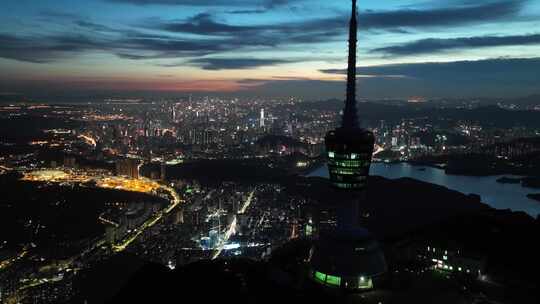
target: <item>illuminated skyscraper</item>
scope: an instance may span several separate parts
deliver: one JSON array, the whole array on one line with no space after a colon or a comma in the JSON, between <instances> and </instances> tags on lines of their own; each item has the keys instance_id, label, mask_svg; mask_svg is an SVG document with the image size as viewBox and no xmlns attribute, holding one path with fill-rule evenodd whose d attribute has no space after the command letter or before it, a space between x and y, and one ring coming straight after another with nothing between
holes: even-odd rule
<instances>
[{"instance_id":1,"label":"illuminated skyscraper","mask_svg":"<svg viewBox=\"0 0 540 304\"><path fill-rule=\"evenodd\" d=\"M264 109L265 108L261 109L260 116L260 128L264 128L265 126L265 114Z\"/></svg>"},{"instance_id":2,"label":"illuminated skyscraper","mask_svg":"<svg viewBox=\"0 0 540 304\"><path fill-rule=\"evenodd\" d=\"M172 122L176 122L176 104L173 104L172 107L171 112L171 116Z\"/></svg>"},{"instance_id":3,"label":"illuminated skyscraper","mask_svg":"<svg viewBox=\"0 0 540 304\"><path fill-rule=\"evenodd\" d=\"M353 0L352 15L350 23L349 50L347 81L347 94L341 127L327 133L325 140L328 157L328 165L330 181L336 192L337 227L333 230L325 233L321 232L319 240L315 242L310 255L310 277L316 282L330 287L354 290L372 290L383 276L387 269L384 255L377 242L368 231L360 227L359 220L359 206L366 198L367 183L374 144L374 136L370 131L360 128L357 111L356 100L356 56L357 34L356 0Z\"/></svg>"}]
</instances>

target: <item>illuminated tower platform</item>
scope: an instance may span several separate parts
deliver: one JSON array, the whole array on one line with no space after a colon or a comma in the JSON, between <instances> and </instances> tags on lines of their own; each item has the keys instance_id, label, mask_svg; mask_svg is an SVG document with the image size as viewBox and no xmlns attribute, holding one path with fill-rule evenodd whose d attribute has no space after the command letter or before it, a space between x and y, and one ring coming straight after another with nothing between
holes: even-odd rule
<instances>
[{"instance_id":1,"label":"illuminated tower platform","mask_svg":"<svg viewBox=\"0 0 540 304\"><path fill-rule=\"evenodd\" d=\"M387 267L383 252L378 243L368 231L360 227L359 220L359 207L366 199L367 184L375 139L371 131L360 128L356 104L356 55L357 33L356 0L352 0L353 10L350 25L348 71L347 82L347 94L341 127L327 133L325 140L328 160L329 179L333 188L337 213L337 227L329 232L321 232L319 239L314 243L309 257L310 269L309 275L312 280L326 287L357 291L365 291L377 288L379 282L383 280Z\"/></svg>"},{"instance_id":2,"label":"illuminated tower platform","mask_svg":"<svg viewBox=\"0 0 540 304\"><path fill-rule=\"evenodd\" d=\"M358 128L348 129L350 128L341 128L328 132L325 140L328 159L329 178L333 186L341 189L364 190L367 185L367 179L369 172L375 139L372 133L366 130Z\"/></svg>"}]
</instances>

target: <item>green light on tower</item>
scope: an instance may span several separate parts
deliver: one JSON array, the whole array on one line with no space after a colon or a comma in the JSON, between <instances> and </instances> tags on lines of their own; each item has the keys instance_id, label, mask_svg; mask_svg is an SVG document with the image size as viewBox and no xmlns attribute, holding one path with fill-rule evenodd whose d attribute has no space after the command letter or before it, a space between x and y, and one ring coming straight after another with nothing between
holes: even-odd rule
<instances>
[{"instance_id":1,"label":"green light on tower","mask_svg":"<svg viewBox=\"0 0 540 304\"><path fill-rule=\"evenodd\" d=\"M318 280L322 282L325 282L326 280L326 274L316 271L314 277Z\"/></svg>"},{"instance_id":2,"label":"green light on tower","mask_svg":"<svg viewBox=\"0 0 540 304\"><path fill-rule=\"evenodd\" d=\"M336 276L328 275L326 279L326 283L330 285L339 286L341 285L341 277Z\"/></svg>"}]
</instances>

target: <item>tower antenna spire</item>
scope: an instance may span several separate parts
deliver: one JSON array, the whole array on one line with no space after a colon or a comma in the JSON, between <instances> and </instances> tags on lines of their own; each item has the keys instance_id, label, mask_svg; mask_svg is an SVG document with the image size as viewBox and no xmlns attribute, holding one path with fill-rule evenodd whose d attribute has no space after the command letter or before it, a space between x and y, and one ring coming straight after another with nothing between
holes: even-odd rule
<instances>
[{"instance_id":1,"label":"tower antenna spire","mask_svg":"<svg viewBox=\"0 0 540 304\"><path fill-rule=\"evenodd\" d=\"M357 30L358 26L357 19L357 9L356 0L352 0L352 14L350 22L349 35L349 50L348 61L347 84L347 93L344 111L342 121L342 127L347 129L352 128L358 128L359 126L357 109L356 98L356 62L357 40Z\"/></svg>"}]
</instances>

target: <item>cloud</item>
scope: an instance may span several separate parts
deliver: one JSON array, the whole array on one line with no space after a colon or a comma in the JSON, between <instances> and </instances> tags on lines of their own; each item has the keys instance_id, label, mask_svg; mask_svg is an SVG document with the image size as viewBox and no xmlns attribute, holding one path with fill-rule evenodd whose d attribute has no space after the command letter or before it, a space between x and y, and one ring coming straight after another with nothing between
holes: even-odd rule
<instances>
[{"instance_id":1,"label":"cloud","mask_svg":"<svg viewBox=\"0 0 540 304\"><path fill-rule=\"evenodd\" d=\"M178 33L188 33L200 35L225 35L239 33L252 32L259 28L255 26L237 26L215 21L212 15L208 13L202 13L192 17L185 21L179 22L164 22L156 24L155 27L161 30Z\"/></svg>"},{"instance_id":2,"label":"cloud","mask_svg":"<svg viewBox=\"0 0 540 304\"><path fill-rule=\"evenodd\" d=\"M440 63L422 63L387 65L364 67L359 67L358 74L376 76L358 79L358 96L362 98L407 98L411 96L422 96L430 98L443 97L495 97L500 98L522 96L540 93L540 80L537 76L537 72L540 68L540 58L523 59L511 58L501 58L477 61L464 61ZM247 79L240 82L251 85L240 93L246 95L282 97L295 96L313 100L322 100L332 98L344 98L345 92L345 81L334 81L310 79ZM345 75L347 70L339 69L337 70L323 70L323 73ZM402 75L394 78L393 75Z\"/></svg>"},{"instance_id":3,"label":"cloud","mask_svg":"<svg viewBox=\"0 0 540 304\"><path fill-rule=\"evenodd\" d=\"M489 1L482 4L467 5L455 7L455 5L441 8L437 8L425 10L409 9L390 11L369 11L361 13L359 20L360 27L371 29L379 29L409 27L457 26L467 24L498 20L512 17L517 15L522 9L526 1L522 0L507 0L503 1Z\"/></svg>"},{"instance_id":4,"label":"cloud","mask_svg":"<svg viewBox=\"0 0 540 304\"><path fill-rule=\"evenodd\" d=\"M4 34L0 34L0 58L4 58L33 63L49 63L69 58L90 51L105 51L116 55L121 58L133 60L156 59L195 57L216 53L225 52L239 47L229 39L222 39L218 41L211 41L204 39L187 39L163 35L150 35L128 31L114 37L105 36L93 37L69 34L48 36L20 36Z\"/></svg>"},{"instance_id":5,"label":"cloud","mask_svg":"<svg viewBox=\"0 0 540 304\"><path fill-rule=\"evenodd\" d=\"M206 36L210 38L221 37L228 40L222 41L240 47L275 46L280 45L303 44L309 43L328 42L335 40L341 37L346 31L347 18L341 16L306 20L304 21L257 25L236 25L230 24L216 20L215 16L208 13L201 13L185 20L170 21L154 20L154 23L146 22L148 29L165 31L176 34L192 34L200 36Z\"/></svg>"},{"instance_id":6,"label":"cloud","mask_svg":"<svg viewBox=\"0 0 540 304\"><path fill-rule=\"evenodd\" d=\"M121 3L137 5L171 5L194 6L227 6L231 7L238 6L256 6L263 7L266 9L272 9L278 7L287 5L293 2L297 2L299 0L106 0L109 2Z\"/></svg>"},{"instance_id":7,"label":"cloud","mask_svg":"<svg viewBox=\"0 0 540 304\"><path fill-rule=\"evenodd\" d=\"M105 51L117 55L122 58L136 60L149 59L172 58L191 56L201 56L212 53L225 51L231 49L231 45L198 39L185 39L164 35L145 34L133 31L124 31L113 37L109 35L93 37L69 34L45 36L20 36L4 34L0 34L0 58L6 58L21 61L37 63L45 63L57 61L90 51Z\"/></svg>"},{"instance_id":8,"label":"cloud","mask_svg":"<svg viewBox=\"0 0 540 304\"><path fill-rule=\"evenodd\" d=\"M469 61L439 62L413 63L395 64L361 67L357 68L359 75L403 75L407 77L419 79L427 79L437 75L450 74L457 76L462 75L458 78L463 79L475 78L481 75L485 75L488 79L494 71L501 73L512 72L526 77L531 75L528 71L532 68L540 65L540 58L496 58L492 59ZM321 73L346 75L347 69L322 69Z\"/></svg>"},{"instance_id":9,"label":"cloud","mask_svg":"<svg viewBox=\"0 0 540 304\"><path fill-rule=\"evenodd\" d=\"M387 97L409 96L416 95L435 97L445 96L450 97L480 96L501 97L518 96L537 93L540 86L540 79L536 76L540 68L540 58L498 58L475 61L435 62L385 65L365 67L358 67L358 74L379 76L384 75L402 75L402 78L384 78L380 77L360 79L360 93L364 96L388 95ZM329 69L320 71L324 73L346 75L346 69Z\"/></svg>"},{"instance_id":10,"label":"cloud","mask_svg":"<svg viewBox=\"0 0 540 304\"><path fill-rule=\"evenodd\" d=\"M314 18L297 21L282 21L265 24L236 24L224 21L209 13L202 13L183 20L172 20L148 19L135 30L119 29L89 21L82 18L66 21L84 30L80 34L64 33L22 35L18 33L10 33L0 34L0 57L36 63L52 62L87 52L98 51L108 52L124 59L135 60L177 58L189 61L209 55L219 55L224 53L249 51L251 53L261 51L279 52L293 47L340 41L345 42L349 12L323 18ZM404 32L410 27L457 25L473 22L483 22L514 16L521 10L524 0L516 1L491 1L481 4L475 4L419 10L404 9L395 11L380 12L372 11L362 12L360 18L362 26L372 29L379 29ZM108 0L115 2L122 2L143 5L152 3L163 4L208 6L221 5L233 8L238 4L244 3L247 11L251 7L258 10L291 4L291 1L277 0L252 1L248 0L151 0ZM460 44L471 45L489 44L485 38L482 43L476 39L445 41L440 40L418 41L409 45L388 46L375 51L391 54L400 52L404 54L412 49L439 51L443 49L444 44L457 48ZM233 62L199 62L200 66L207 69L217 69ZM257 62L246 60L237 63L244 63L246 68L251 68L255 64L275 64L275 61L263 61ZM502 39L498 38L499 43L511 43ZM279 58L288 61L294 59L288 58ZM77 15L69 15L70 20Z\"/></svg>"},{"instance_id":11,"label":"cloud","mask_svg":"<svg viewBox=\"0 0 540 304\"><path fill-rule=\"evenodd\" d=\"M291 78L285 79L277 79L272 78L264 80L249 79L240 82L247 85L239 94L247 96L267 96L284 98L294 96L314 100L321 100L339 97L343 97L345 94L345 82L337 81L329 81L313 79L304 79L300 78L296 79Z\"/></svg>"},{"instance_id":12,"label":"cloud","mask_svg":"<svg viewBox=\"0 0 540 304\"><path fill-rule=\"evenodd\" d=\"M207 13L201 13L187 19L178 21L162 21L158 20L153 24L148 25L149 28L162 30L177 33L185 33L201 35L229 35L250 33L254 34L269 33L281 34L285 33L290 34L310 32L323 32L325 31L345 33L348 20L346 16L338 16L314 19L308 19L303 21L291 22L281 22L272 24L254 25L234 25L223 22L217 21L214 15Z\"/></svg>"},{"instance_id":13,"label":"cloud","mask_svg":"<svg viewBox=\"0 0 540 304\"><path fill-rule=\"evenodd\" d=\"M177 34L191 34L213 38L217 36L225 36L230 38L230 42L239 46L269 46L329 42L341 39L346 32L349 12L335 16L291 22L282 22L271 24L237 25L217 20L216 16L209 13L202 13L183 20L154 20L145 24L149 29L165 31ZM493 1L477 5L466 5L420 10L414 10L408 9L383 12L372 11L362 12L359 18L361 27L374 30L379 29L401 33L408 33L408 28L417 27L456 26L472 23L495 21L516 16L523 7L524 1ZM274 5L281 5L287 1L275 1ZM250 10L241 10L236 13L246 13Z\"/></svg>"},{"instance_id":14,"label":"cloud","mask_svg":"<svg viewBox=\"0 0 540 304\"><path fill-rule=\"evenodd\" d=\"M47 10L43 10L38 13L39 16L42 17L48 18L52 20L55 19L63 19L67 20L72 19L77 19L81 17L80 15L75 13L69 12L46 9Z\"/></svg>"},{"instance_id":15,"label":"cloud","mask_svg":"<svg viewBox=\"0 0 540 304\"><path fill-rule=\"evenodd\" d=\"M130 4L137 5L173 5L196 6L217 6L242 5L251 4L255 1L247 0L105 0L110 2Z\"/></svg>"},{"instance_id":16,"label":"cloud","mask_svg":"<svg viewBox=\"0 0 540 304\"><path fill-rule=\"evenodd\" d=\"M432 39L424 39L404 44L374 49L372 52L378 52L390 55L411 55L442 52L455 49L466 49L488 47L508 46L519 45L529 45L540 44L540 34L533 34L531 35L507 36L491 36L471 37L444 39L430 38Z\"/></svg>"},{"instance_id":17,"label":"cloud","mask_svg":"<svg viewBox=\"0 0 540 304\"><path fill-rule=\"evenodd\" d=\"M292 3L290 2L294 2L291 0L267 0L265 4L266 7L269 8L274 8L280 6L286 5Z\"/></svg>"},{"instance_id":18,"label":"cloud","mask_svg":"<svg viewBox=\"0 0 540 304\"><path fill-rule=\"evenodd\" d=\"M74 35L68 35L49 37L42 40L36 40L32 37L21 37L5 34L0 34L0 57L22 61L37 63L45 63L54 61L58 58L85 51L98 48L96 42L84 36Z\"/></svg>"},{"instance_id":19,"label":"cloud","mask_svg":"<svg viewBox=\"0 0 540 304\"><path fill-rule=\"evenodd\" d=\"M491 60L402 64L364 67L358 68L361 75L374 75L379 77L359 78L358 95L363 98L406 98L411 96L438 97L494 97L501 98L539 94L540 80L537 76L540 65L540 58L521 59L511 58L489 59ZM288 97L293 96L313 100L322 100L332 98L345 98L345 81L336 81L286 77L269 77L265 79L244 79L221 81L206 81L202 80L180 81L173 77L169 78L158 77L158 80L108 79L101 78L93 79L48 79L36 81L19 81L8 79L0 81L0 91L12 91L31 92L35 94L44 94L52 90L66 95L66 88L72 92L82 92L111 90L117 92L131 92L139 90L187 92L192 93L209 91L221 94L227 93L248 96ZM345 70L324 70L323 72L331 74L344 74ZM380 77L386 75L405 75L401 78L389 77ZM154 92L148 96L155 96Z\"/></svg>"},{"instance_id":20,"label":"cloud","mask_svg":"<svg viewBox=\"0 0 540 304\"><path fill-rule=\"evenodd\" d=\"M117 55L121 58L134 60L178 58L190 59L207 55L246 50L252 51L267 50L280 51L275 48L281 46L288 47L295 45L333 41L339 38L346 31L345 21L338 18L327 18L279 24L257 25L235 25L217 21L213 15L202 13L182 21L164 21L152 19L144 23L146 28L136 30L118 29L81 19L69 21L84 30L79 34L65 33L45 35L35 34L30 35L8 34L0 34L0 57L22 61L38 63L52 62L90 51L102 51ZM204 66L210 69L217 64ZM246 64L255 62L245 60ZM336 24L343 24L339 28ZM259 61L260 65L266 61Z\"/></svg>"},{"instance_id":21,"label":"cloud","mask_svg":"<svg viewBox=\"0 0 540 304\"><path fill-rule=\"evenodd\" d=\"M229 11L226 13L233 14L260 14L265 13L268 11L265 9L253 9L251 10L235 10Z\"/></svg>"},{"instance_id":22,"label":"cloud","mask_svg":"<svg viewBox=\"0 0 540 304\"><path fill-rule=\"evenodd\" d=\"M280 59L270 59L248 58L200 58L189 61L189 64L194 65L206 70L221 70L242 69L246 69L255 68L263 66L268 66L287 63L289 63L292 61Z\"/></svg>"},{"instance_id":23,"label":"cloud","mask_svg":"<svg viewBox=\"0 0 540 304\"><path fill-rule=\"evenodd\" d=\"M91 22L84 20L75 20L74 24L82 28L98 32L117 32L117 30L107 26Z\"/></svg>"}]
</instances>

